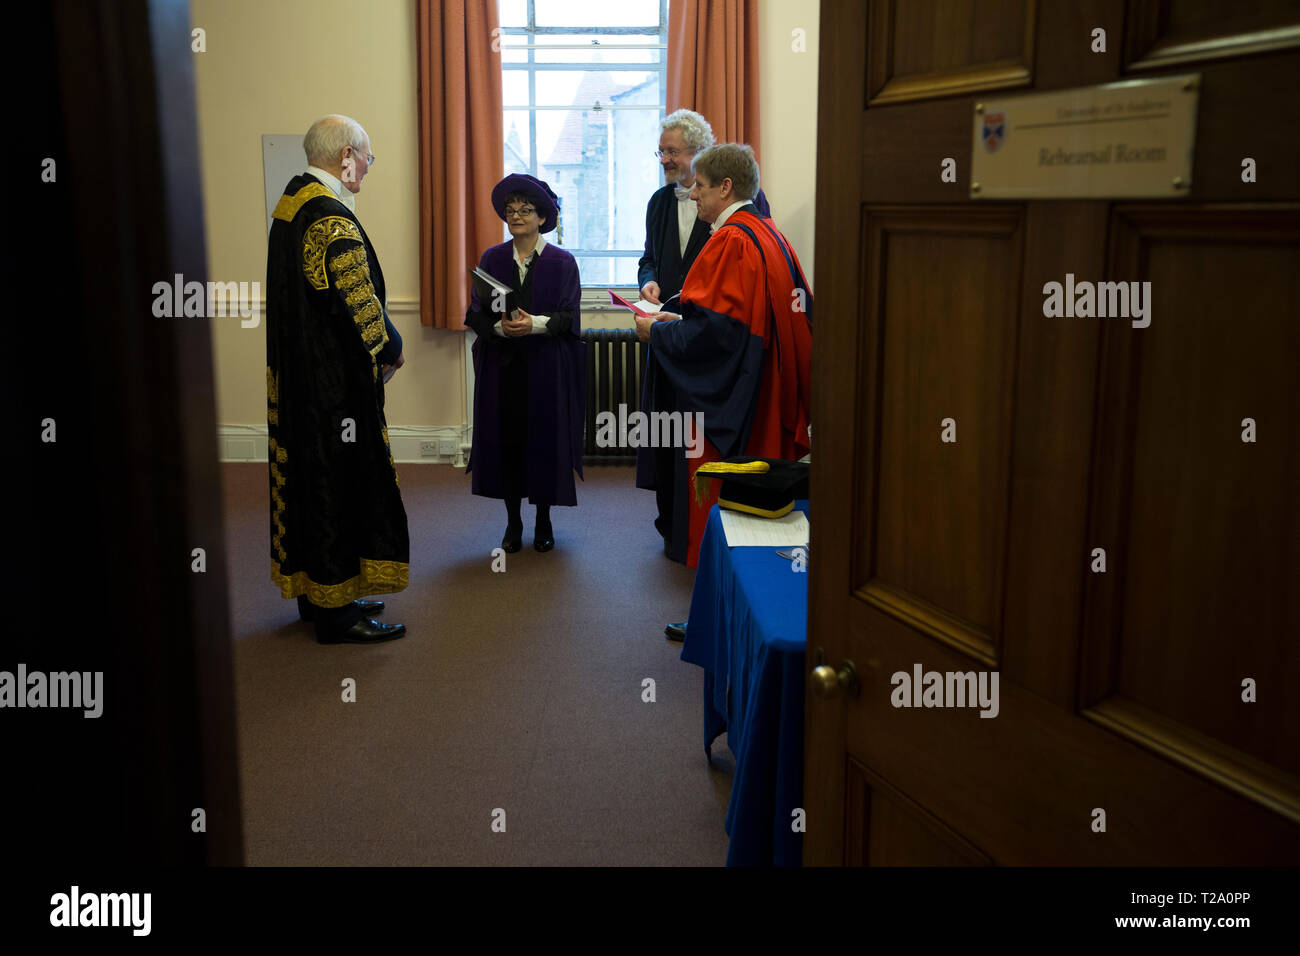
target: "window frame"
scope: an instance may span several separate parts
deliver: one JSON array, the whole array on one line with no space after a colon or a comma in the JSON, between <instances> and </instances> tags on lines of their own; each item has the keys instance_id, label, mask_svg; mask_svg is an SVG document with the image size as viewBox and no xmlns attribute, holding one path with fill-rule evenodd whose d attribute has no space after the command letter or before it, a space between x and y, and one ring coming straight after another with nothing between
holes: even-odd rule
<instances>
[{"instance_id":1,"label":"window frame","mask_svg":"<svg viewBox=\"0 0 1300 956\"><path fill-rule=\"evenodd\" d=\"M659 25L610 27L536 26L536 0L526 0L526 27L499 26L503 42L507 38L524 38L528 44L502 42L501 49L526 50L526 60L522 62L507 62L502 57L502 70L528 72L528 104L503 104L503 111L527 111L529 126L529 174L537 177L538 160L536 110L574 110L574 105L537 105L536 84L537 73L547 71L580 72L628 72L631 64L639 73L643 64L611 63L537 63L535 53L538 48L533 37L550 35L643 36L649 41L657 40L656 47L662 51L658 64L644 63L646 73L658 72L663 101L655 107L641 104L601 105L601 109L640 110L658 109L660 121L666 116L668 0L659 0ZM576 256L598 256L610 258L641 258L645 249L625 250L607 250L572 248L565 246L565 250ZM583 307L602 305L609 308L604 285L584 285L582 289ZM612 285L615 290L640 295L638 286ZM566 49L564 45L543 45L542 49Z\"/></svg>"}]
</instances>

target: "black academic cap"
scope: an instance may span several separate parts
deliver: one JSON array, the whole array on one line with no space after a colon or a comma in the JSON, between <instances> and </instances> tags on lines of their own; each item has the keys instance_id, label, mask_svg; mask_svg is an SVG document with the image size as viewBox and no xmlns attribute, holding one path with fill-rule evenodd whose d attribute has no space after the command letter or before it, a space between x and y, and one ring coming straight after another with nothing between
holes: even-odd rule
<instances>
[{"instance_id":1,"label":"black academic cap","mask_svg":"<svg viewBox=\"0 0 1300 956\"><path fill-rule=\"evenodd\" d=\"M702 502L709 479L722 479L719 495L719 506L730 509L769 518L781 517L793 510L794 500L808 498L808 479L810 467L809 463L777 459L738 457L704 464L696 470L694 478L697 502Z\"/></svg>"}]
</instances>

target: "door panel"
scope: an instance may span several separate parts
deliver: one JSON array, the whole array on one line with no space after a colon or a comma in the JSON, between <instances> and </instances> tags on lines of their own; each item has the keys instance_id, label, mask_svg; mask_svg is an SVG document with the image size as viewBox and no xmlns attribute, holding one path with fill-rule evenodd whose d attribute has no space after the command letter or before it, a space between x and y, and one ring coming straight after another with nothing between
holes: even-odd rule
<instances>
[{"instance_id":1,"label":"door panel","mask_svg":"<svg viewBox=\"0 0 1300 956\"><path fill-rule=\"evenodd\" d=\"M1296 25L1295 4L1290 0L1235 0L1231 4L1219 0L1138 0L1130 4L1130 22L1126 38L1126 58L1130 70L1140 70L1300 46L1300 26Z\"/></svg>"},{"instance_id":2,"label":"door panel","mask_svg":"<svg viewBox=\"0 0 1300 956\"><path fill-rule=\"evenodd\" d=\"M971 866L988 866L991 861L940 821L909 800L862 765L851 761L848 770L850 814L850 834L846 851L850 865Z\"/></svg>"},{"instance_id":3,"label":"door panel","mask_svg":"<svg viewBox=\"0 0 1300 956\"><path fill-rule=\"evenodd\" d=\"M1293 491L1300 486L1300 455L1289 433L1300 420L1293 370L1300 348L1295 303L1300 301L1300 208L1278 204L1245 208L1232 206L1116 207L1112 227L1112 273L1150 281L1161 293L1158 319L1139 337L1108 328L1098 460L1123 466L1100 469L1093 538L1113 559L1106 575L1091 576L1089 606L1097 609L1085 636L1085 656L1091 663L1084 696L1116 730L1136 739L1151 738L1162 751L1228 784L1240 774L1242 793L1260 793L1300 821L1300 710L1292 693L1261 694L1255 703L1242 702L1243 679L1278 689L1282 676L1300 673L1300 647L1284 636L1300 634L1300 591L1293 586L1300 561L1300 514ZM1272 432L1273 440L1242 441L1245 418Z\"/></svg>"},{"instance_id":4,"label":"door panel","mask_svg":"<svg viewBox=\"0 0 1300 956\"><path fill-rule=\"evenodd\" d=\"M864 411L858 443L868 458L859 465L864 492L854 526L858 544L856 589L863 599L911 620L922 629L989 662L995 658L994 636L1000 632L1000 601L1007 500L1012 387L1017 327L1022 237L1020 209L953 207L879 209L867 208L864 274L877 292L866 304L867 324L859 363L870 371L860 377L856 406ZM940 441L945 419L956 441Z\"/></svg>"},{"instance_id":5,"label":"door panel","mask_svg":"<svg viewBox=\"0 0 1300 956\"><path fill-rule=\"evenodd\" d=\"M909 101L985 89L1024 85L1032 82L1035 3L1031 0L937 0L923 4L906 0L891 0L871 5L871 23L868 38L871 101L876 104Z\"/></svg>"}]
</instances>

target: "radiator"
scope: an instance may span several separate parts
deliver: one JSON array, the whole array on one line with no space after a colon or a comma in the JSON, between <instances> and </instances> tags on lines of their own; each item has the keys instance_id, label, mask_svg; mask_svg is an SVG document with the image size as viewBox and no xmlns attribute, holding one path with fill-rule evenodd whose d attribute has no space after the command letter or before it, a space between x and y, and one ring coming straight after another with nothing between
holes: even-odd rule
<instances>
[{"instance_id":1,"label":"radiator","mask_svg":"<svg viewBox=\"0 0 1300 956\"><path fill-rule=\"evenodd\" d=\"M596 419L599 412L609 411L617 417L620 403L625 405L628 413L640 409L642 375L644 368L646 348L638 339L635 331L630 329L596 329L583 331L581 337L586 344L587 358L587 391L584 451L584 464L631 464L635 462L636 448L599 448L596 443Z\"/></svg>"}]
</instances>

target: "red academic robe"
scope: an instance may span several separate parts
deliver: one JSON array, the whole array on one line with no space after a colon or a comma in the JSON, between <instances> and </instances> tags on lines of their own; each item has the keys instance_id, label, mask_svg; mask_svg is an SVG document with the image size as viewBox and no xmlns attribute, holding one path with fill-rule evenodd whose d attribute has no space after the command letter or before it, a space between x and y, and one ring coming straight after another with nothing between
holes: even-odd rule
<instances>
[{"instance_id":1,"label":"red academic robe","mask_svg":"<svg viewBox=\"0 0 1300 956\"><path fill-rule=\"evenodd\" d=\"M690 505L688 564L695 568L707 516L718 496L719 483L711 481L698 498L692 479L700 464L738 456L797 459L809 451L811 335L812 296L794 250L770 219L760 219L751 203L732 214L707 242L689 272L681 292L681 320L654 324L650 339L660 366L677 393L681 412L703 412L704 433L703 456L688 460L687 494Z\"/></svg>"}]
</instances>

